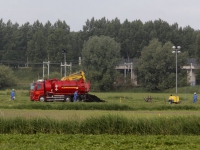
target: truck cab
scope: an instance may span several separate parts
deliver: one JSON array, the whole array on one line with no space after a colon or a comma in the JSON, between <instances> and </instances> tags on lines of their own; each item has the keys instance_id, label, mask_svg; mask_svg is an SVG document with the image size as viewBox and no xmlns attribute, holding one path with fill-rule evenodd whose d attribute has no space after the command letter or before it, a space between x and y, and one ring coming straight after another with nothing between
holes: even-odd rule
<instances>
[{"instance_id":1,"label":"truck cab","mask_svg":"<svg viewBox=\"0 0 200 150\"><path fill-rule=\"evenodd\" d=\"M30 88L30 97L31 101L45 101L44 92L44 84L42 80L42 82L38 81L37 82L31 83Z\"/></svg>"}]
</instances>

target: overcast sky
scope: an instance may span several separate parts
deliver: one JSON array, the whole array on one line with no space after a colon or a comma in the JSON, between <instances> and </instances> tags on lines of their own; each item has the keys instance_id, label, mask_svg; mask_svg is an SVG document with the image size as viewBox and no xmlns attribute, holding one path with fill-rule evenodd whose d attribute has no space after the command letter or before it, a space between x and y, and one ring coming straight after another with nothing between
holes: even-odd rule
<instances>
[{"instance_id":1,"label":"overcast sky","mask_svg":"<svg viewBox=\"0 0 200 150\"><path fill-rule=\"evenodd\" d=\"M37 19L44 24L49 20L53 24L58 20L65 21L70 27L71 31L80 31L87 20L93 17L96 19L100 19L104 17L109 20L115 19L117 17L122 24L126 18L130 22L136 20L140 20L144 23L148 21L154 21L160 19L167 22L171 25L171 24L178 23L179 27L184 27L188 26L188 25L196 30L200 30L200 0L0 0L0 19L2 19L5 24L9 19L14 23L18 22L20 26L28 21L32 25Z\"/></svg>"}]
</instances>

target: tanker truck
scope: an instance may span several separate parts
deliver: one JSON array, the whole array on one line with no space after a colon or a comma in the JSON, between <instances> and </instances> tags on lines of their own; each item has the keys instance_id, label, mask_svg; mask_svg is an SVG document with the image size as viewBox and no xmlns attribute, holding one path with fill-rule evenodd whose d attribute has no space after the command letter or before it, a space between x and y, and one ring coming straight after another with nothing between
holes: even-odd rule
<instances>
[{"instance_id":1,"label":"tanker truck","mask_svg":"<svg viewBox=\"0 0 200 150\"><path fill-rule=\"evenodd\" d=\"M91 85L90 82L86 82L86 79L83 71L80 71L80 72L72 74L68 76L64 77L60 80L56 79L57 78L42 80L38 80L35 82L31 83L30 88L30 97L31 101L50 102L54 101L73 102L74 92L77 91L78 93L78 100L76 101L87 102L105 102L105 101L98 98L97 96L89 94L90 89Z\"/></svg>"}]
</instances>

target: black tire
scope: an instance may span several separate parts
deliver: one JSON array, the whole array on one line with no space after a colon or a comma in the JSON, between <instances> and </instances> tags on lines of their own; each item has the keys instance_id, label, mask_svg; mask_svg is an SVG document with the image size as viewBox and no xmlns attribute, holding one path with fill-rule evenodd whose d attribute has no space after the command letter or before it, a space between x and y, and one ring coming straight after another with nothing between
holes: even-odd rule
<instances>
[{"instance_id":1,"label":"black tire","mask_svg":"<svg viewBox=\"0 0 200 150\"><path fill-rule=\"evenodd\" d=\"M70 96L65 96L64 101L65 102L70 102L71 100Z\"/></svg>"},{"instance_id":2,"label":"black tire","mask_svg":"<svg viewBox=\"0 0 200 150\"><path fill-rule=\"evenodd\" d=\"M44 96L41 96L39 99L40 102L45 102L45 100Z\"/></svg>"}]
</instances>

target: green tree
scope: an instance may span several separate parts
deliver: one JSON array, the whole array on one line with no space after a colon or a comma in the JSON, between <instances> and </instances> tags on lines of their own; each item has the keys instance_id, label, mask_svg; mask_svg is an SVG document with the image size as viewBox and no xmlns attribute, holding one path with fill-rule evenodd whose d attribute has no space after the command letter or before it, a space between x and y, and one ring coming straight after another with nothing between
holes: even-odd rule
<instances>
[{"instance_id":1,"label":"green tree","mask_svg":"<svg viewBox=\"0 0 200 150\"><path fill-rule=\"evenodd\" d=\"M14 73L12 69L6 66L2 65L0 67L1 72L0 70L0 89L4 89L8 87L15 86L17 81L16 76L15 78Z\"/></svg>"},{"instance_id":2,"label":"green tree","mask_svg":"<svg viewBox=\"0 0 200 150\"><path fill-rule=\"evenodd\" d=\"M88 41L84 43L82 54L82 63L83 69L85 72L87 79L91 81L92 85L92 88L97 91L105 91L110 90L113 88L113 84L115 80L117 72L114 67L119 63L120 53L120 44L116 42L115 41L115 40L109 37L105 36L101 36L99 37L95 36L90 38L89 39Z\"/></svg>"},{"instance_id":3,"label":"green tree","mask_svg":"<svg viewBox=\"0 0 200 150\"><path fill-rule=\"evenodd\" d=\"M31 24L30 26L29 22L28 22L24 24L19 28L19 39L18 44L16 49L16 53L18 53L18 58L19 56L18 60L21 61L18 63L23 63L23 66L25 62L26 63L28 59L26 53L28 45L28 43L31 39L32 38L31 29Z\"/></svg>"},{"instance_id":4,"label":"green tree","mask_svg":"<svg viewBox=\"0 0 200 150\"><path fill-rule=\"evenodd\" d=\"M4 30L5 26L5 22L4 24L3 19L1 19L0 22L0 60L2 60L2 57L5 52L4 51L4 47L3 49L4 43L3 41L5 34Z\"/></svg>"},{"instance_id":5,"label":"green tree","mask_svg":"<svg viewBox=\"0 0 200 150\"><path fill-rule=\"evenodd\" d=\"M46 38L44 36L42 31L40 30L36 32L35 33L33 37L33 39L28 42L28 46L27 55L30 61L33 62L38 63L42 63L46 59L47 61L46 48L47 50Z\"/></svg>"},{"instance_id":6,"label":"green tree","mask_svg":"<svg viewBox=\"0 0 200 150\"><path fill-rule=\"evenodd\" d=\"M162 43L163 44L167 42L168 41L170 41L171 37L172 36L170 27L168 23L167 22L160 19L159 20L155 20L154 23L154 30L156 30L157 36L153 38L158 38Z\"/></svg>"},{"instance_id":7,"label":"green tree","mask_svg":"<svg viewBox=\"0 0 200 150\"><path fill-rule=\"evenodd\" d=\"M90 20L87 19L86 23L87 24L83 26L83 33L86 41L89 37L96 35L94 34L96 29L95 28L95 21L94 17Z\"/></svg>"},{"instance_id":8,"label":"green tree","mask_svg":"<svg viewBox=\"0 0 200 150\"><path fill-rule=\"evenodd\" d=\"M181 37L182 43L180 44L182 48L182 51L187 51L189 55L189 57L195 57L195 45L196 35L194 31L194 29L193 29L189 26L188 26L184 28L183 29L181 33L182 39Z\"/></svg>"},{"instance_id":9,"label":"green tree","mask_svg":"<svg viewBox=\"0 0 200 150\"><path fill-rule=\"evenodd\" d=\"M2 31L3 32L3 36L2 41L3 42L2 49L3 54L2 57L2 61L7 64L13 65L17 65L17 61L21 60L19 59L19 55L17 51L18 47L19 47L18 42L19 44L18 32L19 34L18 29L19 25L17 23L13 24L12 23L9 19L8 21L5 25ZM13 61L10 61L11 60Z\"/></svg>"},{"instance_id":10,"label":"green tree","mask_svg":"<svg viewBox=\"0 0 200 150\"><path fill-rule=\"evenodd\" d=\"M69 52L71 50L69 45L70 29L68 25L67 25L65 21L61 22L63 21L58 20L53 26L54 30L50 35L49 33L48 40L48 57L49 61L54 62L61 62L63 59L62 49L68 49L67 52ZM67 54L66 56L66 60L69 60L69 56Z\"/></svg>"},{"instance_id":11,"label":"green tree","mask_svg":"<svg viewBox=\"0 0 200 150\"><path fill-rule=\"evenodd\" d=\"M172 52L172 48L173 44L170 42L166 42L163 46L162 43L157 40L159 39L154 39L150 42L149 46L145 47L142 51L140 59L139 59L137 67L138 67L138 77L141 85L150 91L157 90L162 90L174 87L175 85L176 73L176 69L175 56ZM187 75L185 71L181 69L181 65L182 66L186 63L187 59L187 53L180 53L177 59L178 61L178 84L181 85L186 85L187 83Z\"/></svg>"},{"instance_id":12,"label":"green tree","mask_svg":"<svg viewBox=\"0 0 200 150\"><path fill-rule=\"evenodd\" d=\"M73 32L71 33L70 34L69 43L67 56L68 56L67 58L68 62L72 62L74 64L72 65L77 64L78 64L79 57L81 57L81 52L83 48L83 43L84 43L81 37L81 34L78 32L79 33Z\"/></svg>"},{"instance_id":13,"label":"green tree","mask_svg":"<svg viewBox=\"0 0 200 150\"><path fill-rule=\"evenodd\" d=\"M196 44L195 55L198 63L200 63L200 34L198 34L196 38Z\"/></svg>"},{"instance_id":14,"label":"green tree","mask_svg":"<svg viewBox=\"0 0 200 150\"><path fill-rule=\"evenodd\" d=\"M117 18L114 19L110 21L107 20L105 24L104 23L105 36L109 36L113 38L115 38L115 39L118 43L119 39L119 33L121 26L120 20Z\"/></svg>"},{"instance_id":15,"label":"green tree","mask_svg":"<svg viewBox=\"0 0 200 150\"><path fill-rule=\"evenodd\" d=\"M196 69L198 70L195 70L196 78L196 85L200 85L200 70Z\"/></svg>"},{"instance_id":16,"label":"green tree","mask_svg":"<svg viewBox=\"0 0 200 150\"><path fill-rule=\"evenodd\" d=\"M199 33L196 37L196 41L195 45L196 43L195 50L195 57L198 64L200 63L200 35ZM196 78L196 84L198 84L199 86L200 82L200 70L195 70Z\"/></svg>"},{"instance_id":17,"label":"green tree","mask_svg":"<svg viewBox=\"0 0 200 150\"><path fill-rule=\"evenodd\" d=\"M170 40L168 41L170 41L175 45L181 45L181 47L183 47L181 41L182 37L181 32L182 34L182 28L179 28L177 23L175 23L170 26L172 35Z\"/></svg>"},{"instance_id":18,"label":"green tree","mask_svg":"<svg viewBox=\"0 0 200 150\"><path fill-rule=\"evenodd\" d=\"M145 32L143 28L143 23L139 20L134 21L130 23L128 20L125 20L121 27L119 31L119 37L121 45L121 53L124 57L130 59L128 58L138 57L139 55L138 51L141 51L144 46L145 46L146 42L145 43L144 38Z\"/></svg>"}]
</instances>

